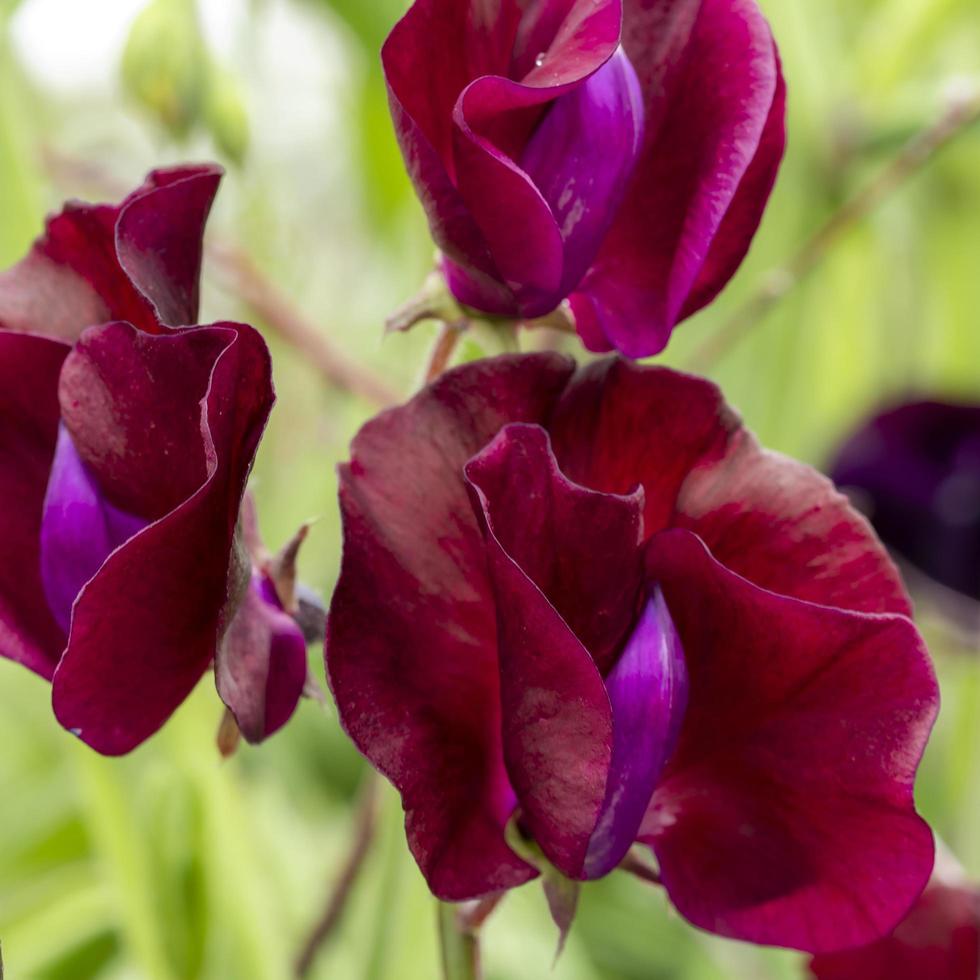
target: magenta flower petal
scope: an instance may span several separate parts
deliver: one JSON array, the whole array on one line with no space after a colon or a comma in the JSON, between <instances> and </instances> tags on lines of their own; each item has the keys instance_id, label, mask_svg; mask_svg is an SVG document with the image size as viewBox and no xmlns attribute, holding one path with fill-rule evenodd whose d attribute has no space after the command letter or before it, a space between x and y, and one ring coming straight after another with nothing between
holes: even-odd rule
<instances>
[{"instance_id":1,"label":"magenta flower petal","mask_svg":"<svg viewBox=\"0 0 980 980\"><path fill-rule=\"evenodd\" d=\"M160 322L173 325L194 324L197 318L198 286L204 225L221 176L220 168L208 165L156 171L118 206L71 203L47 222L46 231L23 261L0 275L0 327L75 341L87 326L112 320L126 320L151 333L161 332Z\"/></svg>"},{"instance_id":2,"label":"magenta flower petal","mask_svg":"<svg viewBox=\"0 0 980 980\"><path fill-rule=\"evenodd\" d=\"M297 706L307 679L307 644L299 626L283 609L269 578L254 572L251 583L217 654L215 668L217 689L223 700L233 713L239 728L248 742L257 743L273 734L289 720Z\"/></svg>"},{"instance_id":3,"label":"magenta flower petal","mask_svg":"<svg viewBox=\"0 0 980 980\"><path fill-rule=\"evenodd\" d=\"M648 554L650 573L661 584L683 646L690 682L689 704L678 746L654 795L641 835L655 848L665 886L676 907L695 924L728 937L819 952L873 941L895 927L924 887L933 866L932 832L914 811L913 778L938 708L938 692L928 655L910 620L900 616L863 614L801 602L760 589L723 567L689 531L670 531L651 538Z\"/></svg>"},{"instance_id":4,"label":"magenta flower petal","mask_svg":"<svg viewBox=\"0 0 980 980\"><path fill-rule=\"evenodd\" d=\"M0 331L0 499L0 536L6 558L0 565L0 655L19 662L46 678L51 678L66 640L54 619L45 598L40 569L40 545L44 495L57 440L59 411L57 399L58 374L69 347L51 339Z\"/></svg>"},{"instance_id":5,"label":"magenta flower petal","mask_svg":"<svg viewBox=\"0 0 980 980\"><path fill-rule=\"evenodd\" d=\"M44 514L40 532L41 545L40 562L45 595L57 622L67 636L70 627L72 606L87 581L94 576L110 553L146 526L147 521L125 513L107 502L92 475L80 458L66 428L61 425L44 502Z\"/></svg>"},{"instance_id":6,"label":"magenta flower petal","mask_svg":"<svg viewBox=\"0 0 980 980\"><path fill-rule=\"evenodd\" d=\"M776 181L786 146L786 86L777 50L776 54L777 74L776 91L754 157L745 172L709 247L706 257L691 288L681 313L681 319L686 319L712 302L738 270L748 251L761 221Z\"/></svg>"},{"instance_id":7,"label":"magenta flower petal","mask_svg":"<svg viewBox=\"0 0 980 980\"><path fill-rule=\"evenodd\" d=\"M128 198L120 210L115 236L115 242L119 263L136 288L150 302L161 323L174 326L196 324L198 319L200 273L202 260L204 229L223 174L221 168L215 165L177 167L151 172L143 186Z\"/></svg>"},{"instance_id":8,"label":"magenta flower petal","mask_svg":"<svg viewBox=\"0 0 980 980\"><path fill-rule=\"evenodd\" d=\"M504 551L490 531L488 538L489 559L498 608L498 641L504 758L510 780L521 808L521 822L553 865L569 878L581 878L588 846L599 816L612 757L613 738L611 709L601 675L586 649L541 592Z\"/></svg>"},{"instance_id":9,"label":"magenta flower petal","mask_svg":"<svg viewBox=\"0 0 980 980\"><path fill-rule=\"evenodd\" d=\"M522 820L550 861L570 877L580 877L605 794L613 744L613 717L598 662L608 662L633 617L639 588L642 493L627 498L598 493L569 483L558 470L545 430L536 425L509 425L486 449L467 464L465 471L487 540L490 573L496 598L504 757L522 812Z\"/></svg>"},{"instance_id":10,"label":"magenta flower petal","mask_svg":"<svg viewBox=\"0 0 980 980\"><path fill-rule=\"evenodd\" d=\"M563 244L560 230L548 202L526 173L510 157L472 127L465 116L468 95L473 102L485 91L472 87L463 96L454 118L457 124L454 152L457 174L457 185L468 210L475 220L493 258L494 266L512 298L507 306L487 310L493 313L538 316L555 307L563 272ZM495 297L478 295L465 275L465 267L452 269L452 260L448 259L450 284L461 302L484 309ZM500 201L508 202L509 208L502 207ZM497 79L485 79L491 84Z\"/></svg>"},{"instance_id":11,"label":"magenta flower petal","mask_svg":"<svg viewBox=\"0 0 980 980\"><path fill-rule=\"evenodd\" d=\"M572 299L574 312L593 348L616 349L634 358L662 351L676 322L715 295L737 266L756 229L784 149L784 93L777 52L768 26L754 0L703 0L692 24L687 3L665 5L663 0L632 0L625 12L624 45L642 80L658 79L655 95L664 100L647 104L647 143L634 172L633 182L597 260ZM635 41L645 37L650 19L680 35L650 49ZM667 60L649 64L651 55Z\"/></svg>"},{"instance_id":12,"label":"magenta flower petal","mask_svg":"<svg viewBox=\"0 0 980 980\"><path fill-rule=\"evenodd\" d=\"M846 497L835 490L832 483L812 468L760 448L753 435L743 430L729 445L726 456L716 464L693 472L679 493L673 524L693 530L704 540L715 557L733 571L772 591L817 603L865 612L885 612L911 616L911 607L901 578L866 520L850 506Z\"/></svg>"},{"instance_id":13,"label":"magenta flower petal","mask_svg":"<svg viewBox=\"0 0 980 980\"><path fill-rule=\"evenodd\" d=\"M613 753L601 813L590 840L584 868L587 878L603 877L618 865L635 841L658 780L676 744L687 705L688 680L683 651L661 591L656 587L606 683L613 713Z\"/></svg>"},{"instance_id":14,"label":"magenta flower petal","mask_svg":"<svg viewBox=\"0 0 980 980\"><path fill-rule=\"evenodd\" d=\"M222 324L161 335L144 334L129 324L115 323L87 330L66 361L61 376L61 412L79 455L111 504L153 523L111 554L76 599L69 642L53 678L53 704L58 721L104 755L126 753L157 730L193 688L212 660L220 635L248 585L248 561L235 542L235 527L249 469L273 399L268 352L258 333L244 325Z\"/></svg>"},{"instance_id":15,"label":"magenta flower petal","mask_svg":"<svg viewBox=\"0 0 980 980\"><path fill-rule=\"evenodd\" d=\"M945 881L937 874L907 916L890 935L869 945L814 957L810 965L810 973L815 980L975 980L980 974L980 889L964 880Z\"/></svg>"},{"instance_id":16,"label":"magenta flower petal","mask_svg":"<svg viewBox=\"0 0 980 980\"><path fill-rule=\"evenodd\" d=\"M644 527L647 537L670 523L679 491L690 473L722 457L729 441L740 426L739 418L725 405L718 388L709 382L659 367L640 367L611 357L579 369L566 391L549 425L557 461L568 478L583 485L610 493L628 493L639 485L645 490Z\"/></svg>"},{"instance_id":17,"label":"magenta flower petal","mask_svg":"<svg viewBox=\"0 0 980 980\"><path fill-rule=\"evenodd\" d=\"M703 538L717 559L760 586L801 599L862 611L909 614L909 603L897 571L866 522L830 484L813 469L761 448L711 383L661 368L632 365L620 360L605 360L582 369L571 383L549 425L557 458L563 471L575 482L611 493L627 493L639 484L645 488L644 526L648 536L670 525L688 528Z\"/></svg>"},{"instance_id":18,"label":"magenta flower petal","mask_svg":"<svg viewBox=\"0 0 980 980\"><path fill-rule=\"evenodd\" d=\"M128 324L114 323L87 330L65 362L59 384L62 417L80 456L93 472L106 499L117 508L153 521L171 512L195 492L207 478L210 459L201 405L215 365L230 342L229 330L218 327L160 335L147 334Z\"/></svg>"},{"instance_id":19,"label":"magenta flower petal","mask_svg":"<svg viewBox=\"0 0 980 980\"><path fill-rule=\"evenodd\" d=\"M589 652L602 674L607 673L640 605L643 491L638 489L628 496L600 493L572 483L560 472L546 431L538 425L512 424L502 429L496 439L465 466L466 479L475 492L474 505L481 522L511 560L542 594Z\"/></svg>"},{"instance_id":20,"label":"magenta flower petal","mask_svg":"<svg viewBox=\"0 0 980 980\"><path fill-rule=\"evenodd\" d=\"M448 900L470 898L526 881L535 873L506 846L503 832L515 803L504 765L501 738L495 613L483 539L463 482L463 467L505 424L518 421L540 422L547 417L574 367L568 359L552 355L498 358L451 371L402 407L387 412L365 425L353 443L350 463L340 469L344 546L341 574L331 605L326 644L328 677L346 730L375 766L388 776L402 794L409 844L434 893Z\"/></svg>"}]
</instances>

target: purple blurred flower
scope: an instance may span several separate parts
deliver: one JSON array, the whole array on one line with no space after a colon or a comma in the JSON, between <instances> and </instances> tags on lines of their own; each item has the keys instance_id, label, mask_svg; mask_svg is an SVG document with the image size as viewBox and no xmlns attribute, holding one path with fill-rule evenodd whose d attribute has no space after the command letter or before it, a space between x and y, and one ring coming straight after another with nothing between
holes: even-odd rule
<instances>
[{"instance_id":1,"label":"purple blurred flower","mask_svg":"<svg viewBox=\"0 0 980 980\"><path fill-rule=\"evenodd\" d=\"M593 879L616 868L635 841L653 848L670 899L691 922L722 935L816 951L869 942L892 929L924 886L933 863L932 834L914 811L911 784L938 704L935 681L897 573L868 527L823 476L760 448L709 382L612 358L581 369L558 355L526 355L474 363L449 372L405 405L370 421L354 440L350 462L339 471L344 543L342 570L328 619L326 662L342 722L358 746L402 793L409 845L436 896L461 901L519 885L537 874L506 842L511 820L568 879Z\"/></svg>"},{"instance_id":2,"label":"purple blurred flower","mask_svg":"<svg viewBox=\"0 0 980 980\"><path fill-rule=\"evenodd\" d=\"M847 439L829 468L834 481L864 509L884 542L898 554L934 580L973 599L980 599L980 405L947 403L936 401L915 401L890 408L866 421Z\"/></svg>"},{"instance_id":3,"label":"purple blurred flower","mask_svg":"<svg viewBox=\"0 0 980 980\"><path fill-rule=\"evenodd\" d=\"M0 535L5 550L0 569L0 652L52 681L54 710L61 723L98 751L116 755L130 750L159 728L218 656L219 662L234 645L221 640L246 595L246 609L260 609L249 587L252 566L236 531L245 483L274 397L267 347L253 328L235 323L183 327L196 322L203 228L221 176L217 167L185 167L155 172L119 206L71 204L48 222L46 232L23 261L0 276ZM278 692L267 727L281 724L282 698ZM276 624L269 635L274 646L282 642Z\"/></svg>"},{"instance_id":4,"label":"purple blurred flower","mask_svg":"<svg viewBox=\"0 0 980 980\"><path fill-rule=\"evenodd\" d=\"M784 149L785 92L776 46L755 0L562 0L533 4L517 0L417 0L384 44L383 58L395 128L412 179L427 214L451 290L460 302L491 314L525 318L544 316L569 297L579 332L588 347L644 357L662 350L676 324L712 300L739 267L762 216Z\"/></svg>"}]
</instances>

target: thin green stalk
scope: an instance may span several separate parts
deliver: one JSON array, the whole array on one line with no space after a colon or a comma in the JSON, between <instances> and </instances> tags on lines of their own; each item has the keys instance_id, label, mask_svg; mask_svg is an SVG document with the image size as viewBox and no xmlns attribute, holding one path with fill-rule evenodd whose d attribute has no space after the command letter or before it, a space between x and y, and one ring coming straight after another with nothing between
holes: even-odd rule
<instances>
[{"instance_id":1,"label":"thin green stalk","mask_svg":"<svg viewBox=\"0 0 980 980\"><path fill-rule=\"evenodd\" d=\"M477 932L469 928L461 921L457 906L439 901L437 910L443 980L481 980L479 941Z\"/></svg>"}]
</instances>

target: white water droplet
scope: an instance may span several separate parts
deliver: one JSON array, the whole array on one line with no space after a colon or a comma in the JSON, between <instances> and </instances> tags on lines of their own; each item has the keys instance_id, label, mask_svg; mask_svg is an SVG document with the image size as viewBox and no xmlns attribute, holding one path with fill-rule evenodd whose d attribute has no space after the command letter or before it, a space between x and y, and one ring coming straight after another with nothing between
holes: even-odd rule
<instances>
[{"instance_id":1,"label":"white water droplet","mask_svg":"<svg viewBox=\"0 0 980 980\"><path fill-rule=\"evenodd\" d=\"M82 728L70 728L68 732L77 738L81 738L82 734Z\"/></svg>"},{"instance_id":2,"label":"white water droplet","mask_svg":"<svg viewBox=\"0 0 980 980\"><path fill-rule=\"evenodd\" d=\"M546 52L540 52L535 59L535 63L536 67L541 67L544 63L546 59Z\"/></svg>"}]
</instances>

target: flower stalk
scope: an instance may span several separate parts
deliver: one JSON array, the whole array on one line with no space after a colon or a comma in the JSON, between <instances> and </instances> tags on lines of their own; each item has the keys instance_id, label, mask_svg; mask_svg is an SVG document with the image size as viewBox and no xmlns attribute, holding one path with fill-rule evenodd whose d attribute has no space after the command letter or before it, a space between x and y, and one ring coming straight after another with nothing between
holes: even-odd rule
<instances>
[{"instance_id":1,"label":"flower stalk","mask_svg":"<svg viewBox=\"0 0 980 980\"><path fill-rule=\"evenodd\" d=\"M437 912L442 970L442 980L480 980L482 973L480 964L479 927L470 926L457 906L449 903L438 902Z\"/></svg>"}]
</instances>

